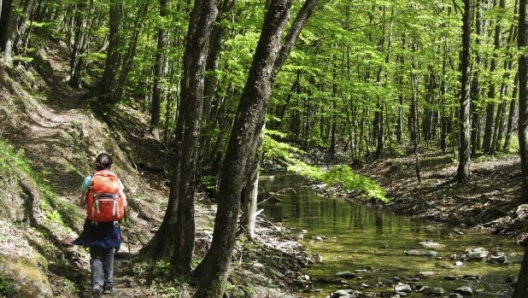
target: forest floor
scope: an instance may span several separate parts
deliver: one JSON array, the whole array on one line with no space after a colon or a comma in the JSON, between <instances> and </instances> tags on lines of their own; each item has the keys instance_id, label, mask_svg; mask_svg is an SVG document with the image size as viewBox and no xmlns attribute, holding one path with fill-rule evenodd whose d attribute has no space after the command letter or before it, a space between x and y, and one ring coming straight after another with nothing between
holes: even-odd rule
<instances>
[{"instance_id":1,"label":"forest floor","mask_svg":"<svg viewBox=\"0 0 528 298\"><path fill-rule=\"evenodd\" d=\"M417 174L416 159L413 154L408 154L402 157L386 157L364 165L355 171L373 179L387 191L387 197L392 200L383 207L395 213L460 227L466 227L484 230L494 234L499 234L511 237L517 241L525 238L528 231L528 219L524 208L518 208L520 201L521 178L520 159L518 154L500 154L500 157L482 156L470 162L470 180L464 185L455 182L457 166L452 153L442 153L438 150L429 149L421 149L427 153L419 154L419 165L420 181Z\"/></svg>"}]
</instances>

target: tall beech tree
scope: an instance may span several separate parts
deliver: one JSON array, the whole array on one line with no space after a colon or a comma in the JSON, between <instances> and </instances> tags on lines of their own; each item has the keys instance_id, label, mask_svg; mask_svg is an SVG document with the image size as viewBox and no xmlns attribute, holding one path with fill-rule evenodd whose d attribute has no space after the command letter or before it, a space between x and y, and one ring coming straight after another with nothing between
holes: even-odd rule
<instances>
[{"instance_id":1,"label":"tall beech tree","mask_svg":"<svg viewBox=\"0 0 528 298\"><path fill-rule=\"evenodd\" d=\"M482 46L482 28L484 24L482 13L483 0L475 0L475 35L476 35L474 44L476 45L477 50L474 51L474 55L475 67L473 68L471 88L471 155L476 156L478 149L479 151L481 146L480 137L480 125L479 127L481 109L480 102L482 93L481 80L481 74L478 69L482 62L481 55L479 50Z\"/></svg>"},{"instance_id":2,"label":"tall beech tree","mask_svg":"<svg viewBox=\"0 0 528 298\"><path fill-rule=\"evenodd\" d=\"M281 45L281 36L284 28L288 21L291 7L291 0L278 0L270 2L264 21L260 38L255 52L253 61L246 84L238 108L222 167L218 193L218 207L211 247L204 260L203 270L201 271L200 286L194 297L222 297L224 293L231 259L231 254L234 248L240 205L240 195L246 180L246 175L251 164L249 157L254 154L258 140L264 121L268 102L278 67L286 60L289 50L279 52ZM296 38L303 26L301 26L290 31ZM302 8L316 4L317 0L308 0ZM293 45L286 42L283 47L293 47ZM285 40L290 40L288 35Z\"/></svg>"},{"instance_id":3,"label":"tall beech tree","mask_svg":"<svg viewBox=\"0 0 528 298\"><path fill-rule=\"evenodd\" d=\"M248 157L248 164L246 178L245 194L243 192L243 202L246 202L243 206L244 216L242 223L248 239L255 240L255 229L257 205L258 183L260 167L259 163L263 154L262 149L263 138L264 136L262 130L266 124L264 123L259 136L254 139L255 144L252 145L253 151ZM290 27L273 66L273 72L270 79L272 87L279 72L293 48L302 30L310 17L316 8L317 0L307 0L302 7Z\"/></svg>"},{"instance_id":4,"label":"tall beech tree","mask_svg":"<svg viewBox=\"0 0 528 298\"><path fill-rule=\"evenodd\" d=\"M468 181L470 174L470 87L471 59L470 55L471 45L471 32L472 0L464 0L464 9L463 13L461 61L460 63L461 81L459 116L460 127L459 138L459 162L456 177L456 179L459 183L464 184Z\"/></svg>"},{"instance_id":5,"label":"tall beech tree","mask_svg":"<svg viewBox=\"0 0 528 298\"><path fill-rule=\"evenodd\" d=\"M159 128L161 113L162 89L162 81L164 73L163 70L165 63L166 35L166 26L164 21L167 16L167 0L159 0L159 14L162 21L158 29L156 55L154 65L152 100L150 123L151 132L154 137L159 140Z\"/></svg>"},{"instance_id":6,"label":"tall beech tree","mask_svg":"<svg viewBox=\"0 0 528 298\"><path fill-rule=\"evenodd\" d=\"M520 150L521 166L521 203L528 203L528 54L525 52L528 45L528 0L520 0L519 18L518 37L517 41L518 47L521 52L519 59L518 71L519 79L519 115L518 130ZM524 255L514 292L512 297L517 298L524 298L528 297L528 246L525 239L525 248Z\"/></svg>"},{"instance_id":7,"label":"tall beech tree","mask_svg":"<svg viewBox=\"0 0 528 298\"><path fill-rule=\"evenodd\" d=\"M196 0L190 18L183 61L184 71L181 86L181 99L179 108L180 112L176 128L176 141L174 158L172 164L171 183L168 206L161 226L144 253L156 258L170 258L172 264L176 271L185 274L190 273L194 246L195 232L194 209L194 196L196 191L197 157L202 116L205 69L205 63L209 50L208 46L212 25L217 15L217 4L215 0Z\"/></svg>"},{"instance_id":8,"label":"tall beech tree","mask_svg":"<svg viewBox=\"0 0 528 298\"><path fill-rule=\"evenodd\" d=\"M122 27L122 21L124 5L122 0L110 0L109 19L109 44L107 52L107 57L105 62L105 66L103 74L94 95L100 98L98 104L102 106L116 104L118 101L118 97L113 96L113 92L116 91L118 79L118 72L122 58L119 49L123 41L119 33L119 32Z\"/></svg>"},{"instance_id":9,"label":"tall beech tree","mask_svg":"<svg viewBox=\"0 0 528 298\"><path fill-rule=\"evenodd\" d=\"M483 141L482 148L484 152L489 154L493 153L492 142L493 134L494 122L496 111L496 84L495 80L490 80L487 87L487 98L485 122L484 135ZM495 21L493 43L494 48L492 56L490 62L490 73L495 73L497 70L499 61L497 56L498 56L501 44L502 37L502 33L501 26L499 21ZM501 6L504 7L504 0L500 0Z\"/></svg>"},{"instance_id":10,"label":"tall beech tree","mask_svg":"<svg viewBox=\"0 0 528 298\"><path fill-rule=\"evenodd\" d=\"M210 35L218 12L216 0L195 0L186 40L184 59L184 71L181 86L181 100L180 113L176 130L176 159L173 177L174 184L177 184L177 204L176 208L177 214L175 230L175 247L171 261L171 265L184 274L190 273L194 247L195 232L194 209L194 198L197 186L196 181L199 145L199 141L203 111L204 82L207 57L209 50ZM172 192L175 187L171 187Z\"/></svg>"},{"instance_id":11,"label":"tall beech tree","mask_svg":"<svg viewBox=\"0 0 528 298\"><path fill-rule=\"evenodd\" d=\"M519 58L518 74L519 80L519 110L518 131L519 143L520 147L519 151L521 159L522 184L521 193L521 201L524 203L528 203L528 56L525 52L525 50L528 45L528 2L525 0L520 0L518 39L518 46L521 51L521 54Z\"/></svg>"}]
</instances>

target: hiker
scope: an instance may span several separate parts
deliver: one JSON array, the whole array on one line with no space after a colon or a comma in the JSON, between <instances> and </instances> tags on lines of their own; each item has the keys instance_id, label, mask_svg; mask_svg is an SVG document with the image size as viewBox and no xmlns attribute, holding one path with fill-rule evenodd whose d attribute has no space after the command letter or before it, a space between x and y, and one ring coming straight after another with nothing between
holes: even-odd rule
<instances>
[{"instance_id":1,"label":"hiker","mask_svg":"<svg viewBox=\"0 0 528 298\"><path fill-rule=\"evenodd\" d=\"M114 253L119 250L121 243L121 238L120 221L124 216L124 212L127 202L123 184L111 170L112 162L111 156L106 153L99 154L95 161L95 173L91 176L86 176L81 186L81 190L80 205L87 208L87 215L81 235L72 243L74 244L89 247L91 271L91 284L93 297L102 297L102 294L108 294L113 292Z\"/></svg>"}]
</instances>

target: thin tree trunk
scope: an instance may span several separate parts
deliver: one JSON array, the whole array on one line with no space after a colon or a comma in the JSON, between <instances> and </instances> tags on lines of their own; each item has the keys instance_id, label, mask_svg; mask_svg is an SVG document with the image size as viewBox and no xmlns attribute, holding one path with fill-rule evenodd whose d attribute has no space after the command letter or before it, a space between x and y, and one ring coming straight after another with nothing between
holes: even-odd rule
<instances>
[{"instance_id":1,"label":"thin tree trunk","mask_svg":"<svg viewBox=\"0 0 528 298\"><path fill-rule=\"evenodd\" d=\"M148 11L148 3L143 3L140 7L137 14L133 29L133 33L129 41L128 49L125 56L121 61L121 71L119 74L119 78L115 87L116 87L115 93L114 97L115 97L114 101L119 102L123 98L126 84L127 84L129 73L131 71L140 35L140 29L142 25L144 18Z\"/></svg>"},{"instance_id":2,"label":"thin tree trunk","mask_svg":"<svg viewBox=\"0 0 528 298\"><path fill-rule=\"evenodd\" d=\"M112 94L115 90L117 82L117 74L120 66L121 56L119 50L122 40L119 34L123 12L123 5L122 0L118 1L111 1L109 12L109 44L107 52L107 56L103 73L101 80L95 92L96 96L100 97L100 100L97 104L104 109L110 108L105 105L112 105L117 103L119 99Z\"/></svg>"},{"instance_id":3,"label":"thin tree trunk","mask_svg":"<svg viewBox=\"0 0 528 298\"><path fill-rule=\"evenodd\" d=\"M245 232L247 236L249 241L255 240L256 236L255 232L257 207L258 184L260 172L260 161L262 157L262 147L264 139L264 132L265 124L264 124L261 131L259 138L257 140L258 144L256 152L255 160L253 163L254 167L248 175L247 174L248 180L246 183L246 192L244 195L244 202L243 211L244 217L243 224ZM250 163L251 159L247 162Z\"/></svg>"},{"instance_id":4,"label":"thin tree trunk","mask_svg":"<svg viewBox=\"0 0 528 298\"><path fill-rule=\"evenodd\" d=\"M404 91L403 80L405 65L405 59L403 55L399 55L397 59L398 65L399 73L396 78L398 86L398 111L396 135L397 141L398 144L402 144L403 140L404 122L404 94L403 96ZM405 33L402 38L401 45L402 43L402 48L405 48Z\"/></svg>"},{"instance_id":5,"label":"thin tree trunk","mask_svg":"<svg viewBox=\"0 0 528 298\"><path fill-rule=\"evenodd\" d=\"M236 2L235 0L223 0L220 6L219 17L213 28L213 31L211 35L210 48L206 65L206 75L204 85L204 112L203 110L204 119L208 121L211 109L212 103L216 95L216 91L218 82L217 76L213 73L217 70L223 45L227 27L221 22L227 20ZM207 123L208 127L211 123Z\"/></svg>"},{"instance_id":6,"label":"thin tree trunk","mask_svg":"<svg viewBox=\"0 0 528 298\"><path fill-rule=\"evenodd\" d=\"M161 116L161 109L162 95L161 84L164 73L163 74L164 57L165 57L164 53L166 46L166 31L165 26L163 23L159 25L157 41L157 47L154 66L154 78L152 96L152 101L150 123L150 130L155 139L159 141L159 124ZM159 0L159 14L162 19L166 17L167 13L167 0Z\"/></svg>"},{"instance_id":7,"label":"thin tree trunk","mask_svg":"<svg viewBox=\"0 0 528 298\"><path fill-rule=\"evenodd\" d=\"M291 100L294 94L299 94L301 90L300 87L301 72L299 69L296 73L296 78L283 104L277 107L276 117L281 121L278 121L276 125L273 125L273 128L280 128L282 125L285 114Z\"/></svg>"},{"instance_id":8,"label":"thin tree trunk","mask_svg":"<svg viewBox=\"0 0 528 298\"><path fill-rule=\"evenodd\" d=\"M494 151L492 147L494 130L495 108L495 103L492 101L488 103L486 109L486 120L484 133L483 146L483 150L485 153L492 154ZM501 22L497 21L494 30L494 53L491 60L490 69L490 73L495 73L497 69L498 59L498 52L500 48L500 44L502 39L502 35L500 23ZM488 99L492 99L496 98L496 84L491 80L488 87ZM504 8L504 0L500 0L500 6Z\"/></svg>"},{"instance_id":9,"label":"thin tree trunk","mask_svg":"<svg viewBox=\"0 0 528 298\"><path fill-rule=\"evenodd\" d=\"M461 73L461 83L459 119L460 123L460 130L459 134L460 138L459 151L459 161L456 178L457 182L463 184L467 183L470 176L470 170L469 166L470 162L470 90L470 74L471 70L470 63L471 59L470 55L471 43L471 16L472 0L464 0L464 7L462 33L462 46L461 65L460 69Z\"/></svg>"},{"instance_id":10,"label":"thin tree trunk","mask_svg":"<svg viewBox=\"0 0 528 298\"><path fill-rule=\"evenodd\" d=\"M517 95L519 83L519 74L517 69L513 81L512 99L510 100L508 117L505 134L505 139L503 149L504 152L510 152L511 136L513 131L514 123L514 119L516 119L516 111ZM510 36L512 37L509 43L509 47L513 47L513 41L518 39L518 26L512 24L510 29L512 32ZM510 59L510 68L513 68L513 62L514 60L512 51L510 51L508 55L508 59ZM518 16L518 8L519 10L518 0L515 0L514 9L514 13Z\"/></svg>"},{"instance_id":11,"label":"thin tree trunk","mask_svg":"<svg viewBox=\"0 0 528 298\"><path fill-rule=\"evenodd\" d=\"M415 159L415 171L417 178L418 182L421 183L421 175L420 162L418 148L420 132L419 118L418 113L418 89L419 81L416 73L415 72L416 67L414 62L412 60L410 74L411 72L411 89L412 97L411 104L413 108L410 116L412 119L412 134L415 136L413 140L413 148ZM414 38L412 45L412 50L415 54L418 51L418 47L416 38Z\"/></svg>"},{"instance_id":12,"label":"thin tree trunk","mask_svg":"<svg viewBox=\"0 0 528 298\"><path fill-rule=\"evenodd\" d=\"M23 41L26 36L26 31L27 26L30 18L33 13L35 6L35 0L26 0L23 6L21 14L18 19L17 32L14 42L16 52L20 52L23 45ZM27 34L28 36L30 33L29 31Z\"/></svg>"},{"instance_id":13,"label":"thin tree trunk","mask_svg":"<svg viewBox=\"0 0 528 298\"><path fill-rule=\"evenodd\" d=\"M480 150L480 117L481 109L479 104L482 92L480 82L480 74L476 69L473 73L473 78L471 88L471 136L471 155L476 156L478 150ZM475 44L477 49L480 49L482 41L481 38L483 22L482 17L482 9L481 4L482 0L476 0L475 7ZM475 53L475 65L481 65L481 56L478 50Z\"/></svg>"},{"instance_id":14,"label":"thin tree trunk","mask_svg":"<svg viewBox=\"0 0 528 298\"><path fill-rule=\"evenodd\" d=\"M86 26L86 19L84 16L87 5L84 3L79 3L78 2L76 12L74 34L74 40L70 56L70 74L69 85L75 88L80 88L82 83L82 72L84 68L84 60L82 57L86 50L87 42L87 35L85 32ZM93 14L93 1L90 1L90 10Z\"/></svg>"},{"instance_id":15,"label":"thin tree trunk","mask_svg":"<svg viewBox=\"0 0 528 298\"><path fill-rule=\"evenodd\" d=\"M16 17L13 11L13 0L2 0L2 13L0 17L0 26L2 29L0 32L0 49L3 53L4 62L8 65L12 65L12 53L14 40L16 36Z\"/></svg>"},{"instance_id":16,"label":"thin tree trunk","mask_svg":"<svg viewBox=\"0 0 528 298\"><path fill-rule=\"evenodd\" d=\"M517 102L518 80L518 72L517 72L514 79L514 84L512 94L512 100L510 101L508 119L506 131L505 136L505 140L503 150L505 152L510 152L511 136L513 131L514 125L514 119L516 119Z\"/></svg>"}]
</instances>

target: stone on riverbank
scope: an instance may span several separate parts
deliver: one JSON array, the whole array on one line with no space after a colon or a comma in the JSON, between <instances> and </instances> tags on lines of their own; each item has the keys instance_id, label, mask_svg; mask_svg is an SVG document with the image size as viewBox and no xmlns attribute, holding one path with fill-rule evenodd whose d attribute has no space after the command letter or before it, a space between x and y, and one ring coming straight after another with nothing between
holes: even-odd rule
<instances>
[{"instance_id":1,"label":"stone on riverbank","mask_svg":"<svg viewBox=\"0 0 528 298\"><path fill-rule=\"evenodd\" d=\"M472 296L473 294L473 289L471 287L467 286L465 286L457 288L454 292L460 294L464 296Z\"/></svg>"},{"instance_id":2,"label":"stone on riverbank","mask_svg":"<svg viewBox=\"0 0 528 298\"><path fill-rule=\"evenodd\" d=\"M425 256L436 257L438 256L438 252L430 250L425 250L411 249L413 250L404 251L404 254L410 256Z\"/></svg>"},{"instance_id":3,"label":"stone on riverbank","mask_svg":"<svg viewBox=\"0 0 528 298\"><path fill-rule=\"evenodd\" d=\"M335 278L336 277L347 279L350 279L355 277L355 274L351 273L353 272L347 271L340 271L342 272L338 272L335 274Z\"/></svg>"}]
</instances>

